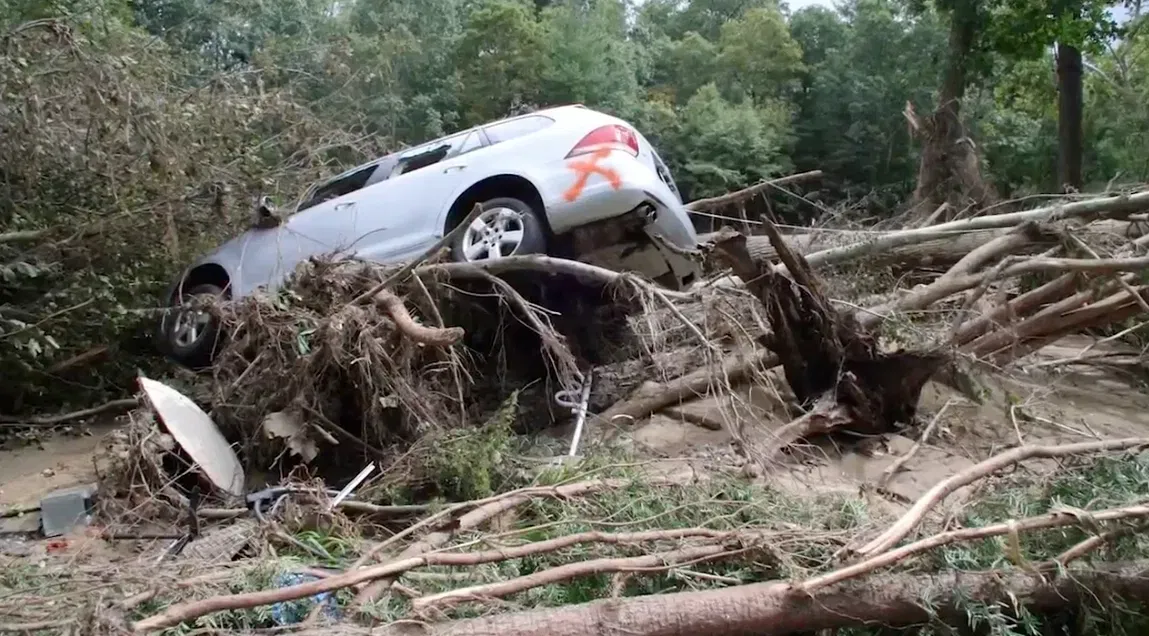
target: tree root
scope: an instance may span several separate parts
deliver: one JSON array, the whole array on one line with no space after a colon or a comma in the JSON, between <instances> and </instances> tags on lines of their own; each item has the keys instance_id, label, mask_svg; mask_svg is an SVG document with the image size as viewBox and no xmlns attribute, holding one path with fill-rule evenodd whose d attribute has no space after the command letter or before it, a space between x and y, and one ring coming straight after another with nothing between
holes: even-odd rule
<instances>
[{"instance_id":1,"label":"tree root","mask_svg":"<svg viewBox=\"0 0 1149 636\"><path fill-rule=\"evenodd\" d=\"M459 342L465 334L461 327L438 328L425 326L416 321L410 314L404 304L402 299L390 291L382 290L375 294L374 301L392 320L403 334L414 341L431 346L442 347L447 347Z\"/></svg>"}]
</instances>

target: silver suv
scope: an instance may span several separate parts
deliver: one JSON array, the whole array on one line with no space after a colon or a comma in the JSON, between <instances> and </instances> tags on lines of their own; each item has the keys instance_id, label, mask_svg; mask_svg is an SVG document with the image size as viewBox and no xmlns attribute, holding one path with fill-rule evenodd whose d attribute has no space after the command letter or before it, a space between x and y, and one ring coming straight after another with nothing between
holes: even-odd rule
<instances>
[{"instance_id":1,"label":"silver suv","mask_svg":"<svg viewBox=\"0 0 1149 636\"><path fill-rule=\"evenodd\" d=\"M307 258L320 255L351 256L383 263L400 262L419 256L481 204L484 212L451 245L452 259L474 261L521 254L548 253L590 262L621 271L637 271L673 289L689 284L698 274L697 264L681 253L697 246L697 236L668 169L646 138L626 121L577 105L547 109L486 124L372 161L310 188L284 219L263 205L251 228L190 265L167 291L163 305L172 307L159 324L161 349L177 361L196 368L210 363L219 330L212 315L189 306L188 299L204 295L238 298L262 288L275 289Z\"/></svg>"}]
</instances>

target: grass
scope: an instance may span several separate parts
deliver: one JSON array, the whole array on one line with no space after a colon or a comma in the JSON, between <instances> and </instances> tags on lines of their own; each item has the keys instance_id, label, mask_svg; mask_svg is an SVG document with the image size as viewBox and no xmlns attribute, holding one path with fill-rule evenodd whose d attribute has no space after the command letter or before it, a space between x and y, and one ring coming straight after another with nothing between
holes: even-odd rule
<instances>
[{"instance_id":1,"label":"grass","mask_svg":"<svg viewBox=\"0 0 1149 636\"><path fill-rule=\"evenodd\" d=\"M634 478L628 486L565 500L540 498L525 504L484 532L465 533L455 537L454 548L475 551L533 542L585 531L623 532L700 526L717 530L768 529L779 533L727 561L626 576L602 574L529 590L506 599L500 610L553 607L611 597L645 595L713 588L760 581L800 579L835 568L834 554L856 535L870 536L890 521L859 498L840 494L794 493L721 475L687 486L655 486L640 478L640 469L624 457L604 455L589 462L554 464L535 474L533 485L551 484L590 478ZM976 526L1045 513L1057 507L1099 509L1141 501L1149 488L1149 454L1066 462L1050 479L1025 470L992 481L957 518L963 526ZM1060 624L1073 623L1082 636L1131 636L1149 631L1143 608L1106 601L1051 615L1035 616L1007 604L994 605L967 601L960 604L974 633L995 636L1043 636ZM189 590L168 590L151 603L137 608L132 618L154 614L173 602L216 594L274 588L277 576L300 564L345 567L358 556L360 528L334 524L327 528L294 531L294 538L331 558L320 558L301 550L280 550L280 556L237 571L230 581ZM683 547L685 540L639 545L585 544L550 553L469 568L427 567L400 577L400 582L426 595L466 586L503 580L586 559L631 556ZM917 572L1010 568L1001 540L987 540L947 547L903 564ZM0 571L0 597L56 596L71 590L82 591L84 584L31 567L10 567ZM166 633L183 635L195 629L250 630L276 626L272 607L216 613ZM1028 561L1047 560L1089 535L1086 529L1068 528L1023 535L1020 550ZM1109 562L1145 556L1147 540L1135 534L1094 555ZM410 617L410 602L396 593L367 608L382 623ZM511 487L526 485L521 472L510 469L510 462L491 463L490 483ZM492 611L490 605L468 604L447 611L448 618L464 618ZM905 632L922 636L960 633L937 621ZM878 636L896 631L871 628L839 631L839 636ZM335 602L344 607L350 602L351 592L337 592ZM299 612L310 611L310 601L305 600Z\"/></svg>"},{"instance_id":2,"label":"grass","mask_svg":"<svg viewBox=\"0 0 1149 636\"><path fill-rule=\"evenodd\" d=\"M1049 478L1025 473L987 484L986 492L967 508L959 519L964 526L975 527L1011 519L1041 515L1057 509L1080 510L1118 507L1143 502L1149 489L1149 453L1119 457L1101 457L1087 461L1067 462ZM1007 566L1008 562L1002 549L1004 539L997 538L951 546L934 553L934 566L967 570ZM1087 527L1071 527L1026 533L1020 537L1021 554L1027 560L1035 562L1049 560L1092 534ZM1107 560L1136 559L1149 553L1149 538L1138 532L1113 543L1104 553ZM1089 524L1086 513L1082 518L1085 526Z\"/></svg>"}]
</instances>

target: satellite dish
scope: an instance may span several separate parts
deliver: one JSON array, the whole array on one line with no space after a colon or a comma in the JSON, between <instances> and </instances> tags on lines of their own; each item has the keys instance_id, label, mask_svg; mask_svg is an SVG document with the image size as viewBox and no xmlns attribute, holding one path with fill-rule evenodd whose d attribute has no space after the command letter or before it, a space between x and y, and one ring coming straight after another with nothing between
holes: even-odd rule
<instances>
[{"instance_id":1,"label":"satellite dish","mask_svg":"<svg viewBox=\"0 0 1149 636\"><path fill-rule=\"evenodd\" d=\"M209 416L190 399L178 391L162 383L139 376L138 381L148 400L162 422L175 440L215 486L231 495L242 496L244 492L245 476L237 456Z\"/></svg>"}]
</instances>

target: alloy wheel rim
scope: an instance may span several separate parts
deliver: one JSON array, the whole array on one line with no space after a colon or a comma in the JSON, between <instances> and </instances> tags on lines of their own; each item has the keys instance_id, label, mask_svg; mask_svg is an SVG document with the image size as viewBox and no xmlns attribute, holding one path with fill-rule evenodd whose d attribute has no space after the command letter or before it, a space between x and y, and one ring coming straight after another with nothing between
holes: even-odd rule
<instances>
[{"instance_id":1,"label":"alloy wheel rim","mask_svg":"<svg viewBox=\"0 0 1149 636\"><path fill-rule=\"evenodd\" d=\"M469 262L474 261L495 259L515 254L519 249L523 241L525 228L522 213L506 207L498 207L485 211L473 220L463 235L462 250L464 259Z\"/></svg>"},{"instance_id":2,"label":"alloy wheel rim","mask_svg":"<svg viewBox=\"0 0 1149 636\"><path fill-rule=\"evenodd\" d=\"M173 330L173 340L178 347L189 347L197 343L207 331L211 321L210 313L201 309L197 309L184 305L176 315Z\"/></svg>"}]
</instances>

